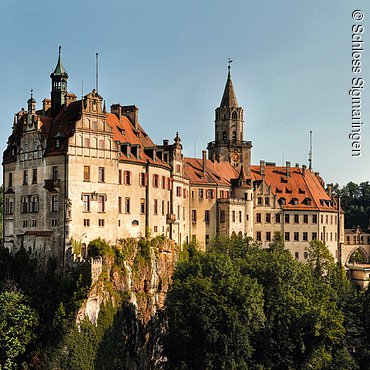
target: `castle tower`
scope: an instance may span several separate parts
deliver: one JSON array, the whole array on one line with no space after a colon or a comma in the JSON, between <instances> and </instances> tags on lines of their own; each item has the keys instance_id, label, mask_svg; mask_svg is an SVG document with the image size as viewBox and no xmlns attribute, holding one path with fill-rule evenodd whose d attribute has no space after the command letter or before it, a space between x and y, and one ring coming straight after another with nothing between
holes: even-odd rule
<instances>
[{"instance_id":1,"label":"castle tower","mask_svg":"<svg viewBox=\"0 0 370 370\"><path fill-rule=\"evenodd\" d=\"M215 111L215 141L208 144L209 159L213 160L229 162L238 169L243 165L247 176L250 176L250 154L252 145L250 141L244 141L243 134L243 108L239 106L234 89L231 77L230 66L228 66L228 75L223 95L220 106Z\"/></svg>"},{"instance_id":2,"label":"castle tower","mask_svg":"<svg viewBox=\"0 0 370 370\"><path fill-rule=\"evenodd\" d=\"M36 101L33 97L33 91L31 88L31 93L30 100L29 98L27 102L28 108L28 113L31 114L35 114L36 110Z\"/></svg>"},{"instance_id":3,"label":"castle tower","mask_svg":"<svg viewBox=\"0 0 370 370\"><path fill-rule=\"evenodd\" d=\"M61 47L59 47L59 54L58 61L56 67L54 71L50 76L52 80L51 103L52 114L53 116L57 114L61 106L67 103L67 85L68 75L63 66L61 59Z\"/></svg>"}]
</instances>

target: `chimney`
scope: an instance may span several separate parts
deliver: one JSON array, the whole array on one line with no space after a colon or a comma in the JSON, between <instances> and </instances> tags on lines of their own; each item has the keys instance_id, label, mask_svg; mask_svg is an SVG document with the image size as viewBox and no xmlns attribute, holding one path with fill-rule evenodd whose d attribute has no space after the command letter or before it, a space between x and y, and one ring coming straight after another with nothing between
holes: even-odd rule
<instances>
[{"instance_id":1,"label":"chimney","mask_svg":"<svg viewBox=\"0 0 370 370\"><path fill-rule=\"evenodd\" d=\"M290 161L286 161L286 176L289 177L291 176L291 163Z\"/></svg>"},{"instance_id":2,"label":"chimney","mask_svg":"<svg viewBox=\"0 0 370 370\"><path fill-rule=\"evenodd\" d=\"M263 176L265 175L265 162L264 160L260 160L260 175Z\"/></svg>"},{"instance_id":3,"label":"chimney","mask_svg":"<svg viewBox=\"0 0 370 370\"><path fill-rule=\"evenodd\" d=\"M120 121L121 117L121 108L120 104L113 104L112 106L111 104L110 110L111 108L111 113L115 114L118 118Z\"/></svg>"},{"instance_id":4,"label":"chimney","mask_svg":"<svg viewBox=\"0 0 370 370\"><path fill-rule=\"evenodd\" d=\"M132 105L128 106L122 106L121 109L121 113L123 116L127 116L132 124L135 128L136 129L138 129L138 109L135 105Z\"/></svg>"},{"instance_id":5,"label":"chimney","mask_svg":"<svg viewBox=\"0 0 370 370\"><path fill-rule=\"evenodd\" d=\"M202 164L203 172L207 171L206 170L206 158L207 152L208 151L204 150L202 152Z\"/></svg>"},{"instance_id":6,"label":"chimney","mask_svg":"<svg viewBox=\"0 0 370 370\"><path fill-rule=\"evenodd\" d=\"M295 167L298 168L299 168L299 163L295 163Z\"/></svg>"},{"instance_id":7,"label":"chimney","mask_svg":"<svg viewBox=\"0 0 370 370\"><path fill-rule=\"evenodd\" d=\"M302 172L303 176L305 176L306 166L307 165L302 165Z\"/></svg>"},{"instance_id":8,"label":"chimney","mask_svg":"<svg viewBox=\"0 0 370 370\"><path fill-rule=\"evenodd\" d=\"M330 198L332 198L333 192L333 184L328 184L327 187L327 193Z\"/></svg>"},{"instance_id":9,"label":"chimney","mask_svg":"<svg viewBox=\"0 0 370 370\"><path fill-rule=\"evenodd\" d=\"M169 140L168 139L164 139L163 142L163 146L168 146L169 142Z\"/></svg>"}]
</instances>

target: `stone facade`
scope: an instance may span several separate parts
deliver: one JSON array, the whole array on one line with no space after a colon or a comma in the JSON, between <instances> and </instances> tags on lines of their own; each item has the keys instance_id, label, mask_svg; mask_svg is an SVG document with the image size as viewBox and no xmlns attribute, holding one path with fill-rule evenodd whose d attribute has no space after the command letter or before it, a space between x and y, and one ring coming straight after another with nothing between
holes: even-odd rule
<instances>
[{"instance_id":1,"label":"stone facade","mask_svg":"<svg viewBox=\"0 0 370 370\"><path fill-rule=\"evenodd\" d=\"M138 122L138 107L113 104L107 113L103 97L94 90L79 100L67 90L68 75L64 69L59 55L57 66L51 75L52 83L51 99L44 99L42 110L36 110L36 102L32 95L28 102L28 111L22 110L15 115L13 129L3 156L4 176L4 246L14 252L22 246L41 259L56 258L64 265L67 255L76 254L85 259L88 243L99 236L112 244L125 237L139 238L149 232L154 236L162 234L180 244L196 239L202 249L217 235L252 237L267 247L277 230L284 235L287 247L298 260L305 260L305 248L310 240L318 239L326 242L335 257L339 258L337 251L343 240L343 215L329 187L325 190L321 177L303 166L290 167L290 161L284 167L262 161L259 166L251 166L251 141L244 141L244 113L237 101L229 70L225 89L220 106L216 109L215 126L215 141L208 143L208 151L203 151L202 158L188 158L183 156L181 139L177 133L172 143L165 139L161 145L155 145Z\"/></svg>"}]
</instances>

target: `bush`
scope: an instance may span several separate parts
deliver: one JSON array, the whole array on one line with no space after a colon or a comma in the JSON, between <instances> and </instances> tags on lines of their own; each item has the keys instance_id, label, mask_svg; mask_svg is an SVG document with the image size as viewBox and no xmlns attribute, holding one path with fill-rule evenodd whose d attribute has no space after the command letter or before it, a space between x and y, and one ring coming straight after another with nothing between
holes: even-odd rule
<instances>
[{"instance_id":1,"label":"bush","mask_svg":"<svg viewBox=\"0 0 370 370\"><path fill-rule=\"evenodd\" d=\"M114 252L113 250L105 240L100 238L91 241L88 245L88 256L90 257L105 256L110 255L114 257Z\"/></svg>"}]
</instances>

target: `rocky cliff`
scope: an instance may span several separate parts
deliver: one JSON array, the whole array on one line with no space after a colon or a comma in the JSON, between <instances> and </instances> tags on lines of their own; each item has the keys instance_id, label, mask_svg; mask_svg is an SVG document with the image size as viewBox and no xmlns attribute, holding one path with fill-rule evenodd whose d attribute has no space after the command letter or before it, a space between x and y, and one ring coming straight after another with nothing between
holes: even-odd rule
<instances>
[{"instance_id":1,"label":"rocky cliff","mask_svg":"<svg viewBox=\"0 0 370 370\"><path fill-rule=\"evenodd\" d=\"M92 285L85 300L78 312L76 322L79 327L87 317L93 325L99 325L99 314L104 306L111 303L117 313L112 323L111 333L115 332L120 342L120 362L128 369L142 369L161 368L164 359L161 354L160 335L165 329L166 324L162 312L166 295L169 288L178 254L174 243L161 237L151 239L143 239L138 241L134 239L123 239L109 253L105 253L102 257L92 258L91 265ZM109 331L104 335L110 336Z\"/></svg>"}]
</instances>

